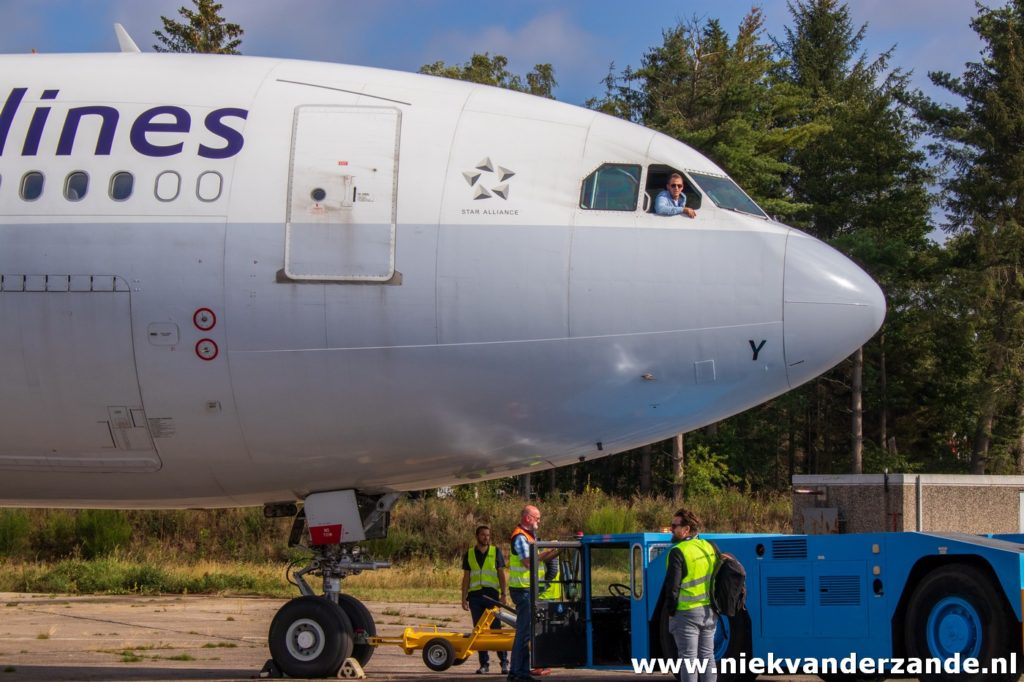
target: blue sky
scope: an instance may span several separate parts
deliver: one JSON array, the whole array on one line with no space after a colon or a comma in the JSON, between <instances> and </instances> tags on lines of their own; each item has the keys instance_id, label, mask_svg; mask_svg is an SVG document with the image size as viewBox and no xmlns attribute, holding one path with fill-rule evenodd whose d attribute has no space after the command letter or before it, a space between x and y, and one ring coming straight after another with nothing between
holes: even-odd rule
<instances>
[{"instance_id":1,"label":"blue sky","mask_svg":"<svg viewBox=\"0 0 1024 682\"><path fill-rule=\"evenodd\" d=\"M558 99L577 104L602 93L601 81L612 61L619 67L639 64L644 51L661 42L661 30L689 17L715 17L732 33L752 3L735 0L664 0L644 6L622 1L592 0L478 2L461 0L222 0L224 16L244 27L243 54L331 61L414 71L421 65L439 60L461 64L476 51L506 54L514 71L524 73L537 63L550 62L555 68ZM160 15L172 16L187 0L0 0L0 52L80 52L117 50L111 23L121 21L144 51L152 50L153 31L161 27ZM973 0L851 0L850 9L856 24L869 24L864 49L872 57L895 44L893 65L914 70L914 83L936 98L943 94L931 88L925 75L930 69L961 73L965 62L978 60L981 43L968 25L975 12ZM785 0L764 0L758 3L765 13L767 34L781 38L790 19Z\"/></svg>"}]
</instances>

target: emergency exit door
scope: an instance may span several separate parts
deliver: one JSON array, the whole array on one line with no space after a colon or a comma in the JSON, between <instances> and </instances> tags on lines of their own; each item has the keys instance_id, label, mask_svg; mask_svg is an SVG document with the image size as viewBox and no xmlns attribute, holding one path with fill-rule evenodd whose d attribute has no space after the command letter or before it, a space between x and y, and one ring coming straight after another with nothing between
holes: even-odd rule
<instances>
[{"instance_id":1,"label":"emergency exit door","mask_svg":"<svg viewBox=\"0 0 1024 682\"><path fill-rule=\"evenodd\" d=\"M285 256L285 275L297 280L386 281L394 275L396 196L401 111L392 107L334 106L300 106L295 113L289 187Z\"/></svg>"}]
</instances>

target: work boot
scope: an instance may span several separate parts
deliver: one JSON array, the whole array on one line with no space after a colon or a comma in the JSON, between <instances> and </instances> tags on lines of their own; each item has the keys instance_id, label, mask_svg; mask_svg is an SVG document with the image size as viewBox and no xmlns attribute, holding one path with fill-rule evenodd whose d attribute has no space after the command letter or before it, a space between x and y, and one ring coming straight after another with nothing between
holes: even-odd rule
<instances>
[{"instance_id":1,"label":"work boot","mask_svg":"<svg viewBox=\"0 0 1024 682\"><path fill-rule=\"evenodd\" d=\"M485 663L481 664L479 668L474 672L477 674L487 674L489 671L489 664Z\"/></svg>"},{"instance_id":2,"label":"work boot","mask_svg":"<svg viewBox=\"0 0 1024 682\"><path fill-rule=\"evenodd\" d=\"M505 675L507 676L509 672L509 666L507 662L505 661L501 661L501 674Z\"/></svg>"}]
</instances>

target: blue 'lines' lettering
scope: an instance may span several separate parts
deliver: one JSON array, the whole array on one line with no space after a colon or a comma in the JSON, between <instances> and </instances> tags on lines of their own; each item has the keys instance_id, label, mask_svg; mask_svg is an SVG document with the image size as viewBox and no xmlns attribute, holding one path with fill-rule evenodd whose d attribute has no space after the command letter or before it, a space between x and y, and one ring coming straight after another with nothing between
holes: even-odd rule
<instances>
[{"instance_id":1,"label":"blue 'lines' lettering","mask_svg":"<svg viewBox=\"0 0 1024 682\"><path fill-rule=\"evenodd\" d=\"M166 157L180 154L185 151L192 128L192 115L184 108L172 105L162 105L148 109L131 120L128 138L133 149L140 154L151 157ZM12 88L0 108L0 157L4 154L8 139L18 120L24 122L27 115L28 122L21 148L21 156L35 156L39 154L46 127L53 107L37 105L29 113L23 105L29 88ZM57 156L67 156L73 153L80 125L85 117L99 117L99 128L93 153L96 157L110 155L123 113L113 106L99 105L86 105L68 109L60 131L55 151ZM209 159L226 159L237 155L243 148L245 141L242 131L235 126L244 126L249 110L233 107L224 107L209 112L205 117L203 126L206 132L223 141L222 145L200 143L194 147L196 155ZM60 90L47 88L39 96L39 102L57 100Z\"/></svg>"}]
</instances>

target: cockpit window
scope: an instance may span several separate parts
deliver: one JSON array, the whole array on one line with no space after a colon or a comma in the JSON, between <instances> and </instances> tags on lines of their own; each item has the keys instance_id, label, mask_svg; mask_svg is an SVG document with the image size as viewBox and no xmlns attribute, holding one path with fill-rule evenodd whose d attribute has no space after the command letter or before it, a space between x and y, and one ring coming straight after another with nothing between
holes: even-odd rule
<instances>
[{"instance_id":1,"label":"cockpit window","mask_svg":"<svg viewBox=\"0 0 1024 682\"><path fill-rule=\"evenodd\" d=\"M637 206L641 169L641 165L619 164L602 164L602 166L585 178L581 192L580 207L584 209L618 211L634 211Z\"/></svg>"},{"instance_id":2,"label":"cockpit window","mask_svg":"<svg viewBox=\"0 0 1024 682\"><path fill-rule=\"evenodd\" d=\"M737 211L760 217L767 218L767 214L761 209L730 179L726 177L709 175L690 171L688 174L699 187L718 207Z\"/></svg>"}]
</instances>

